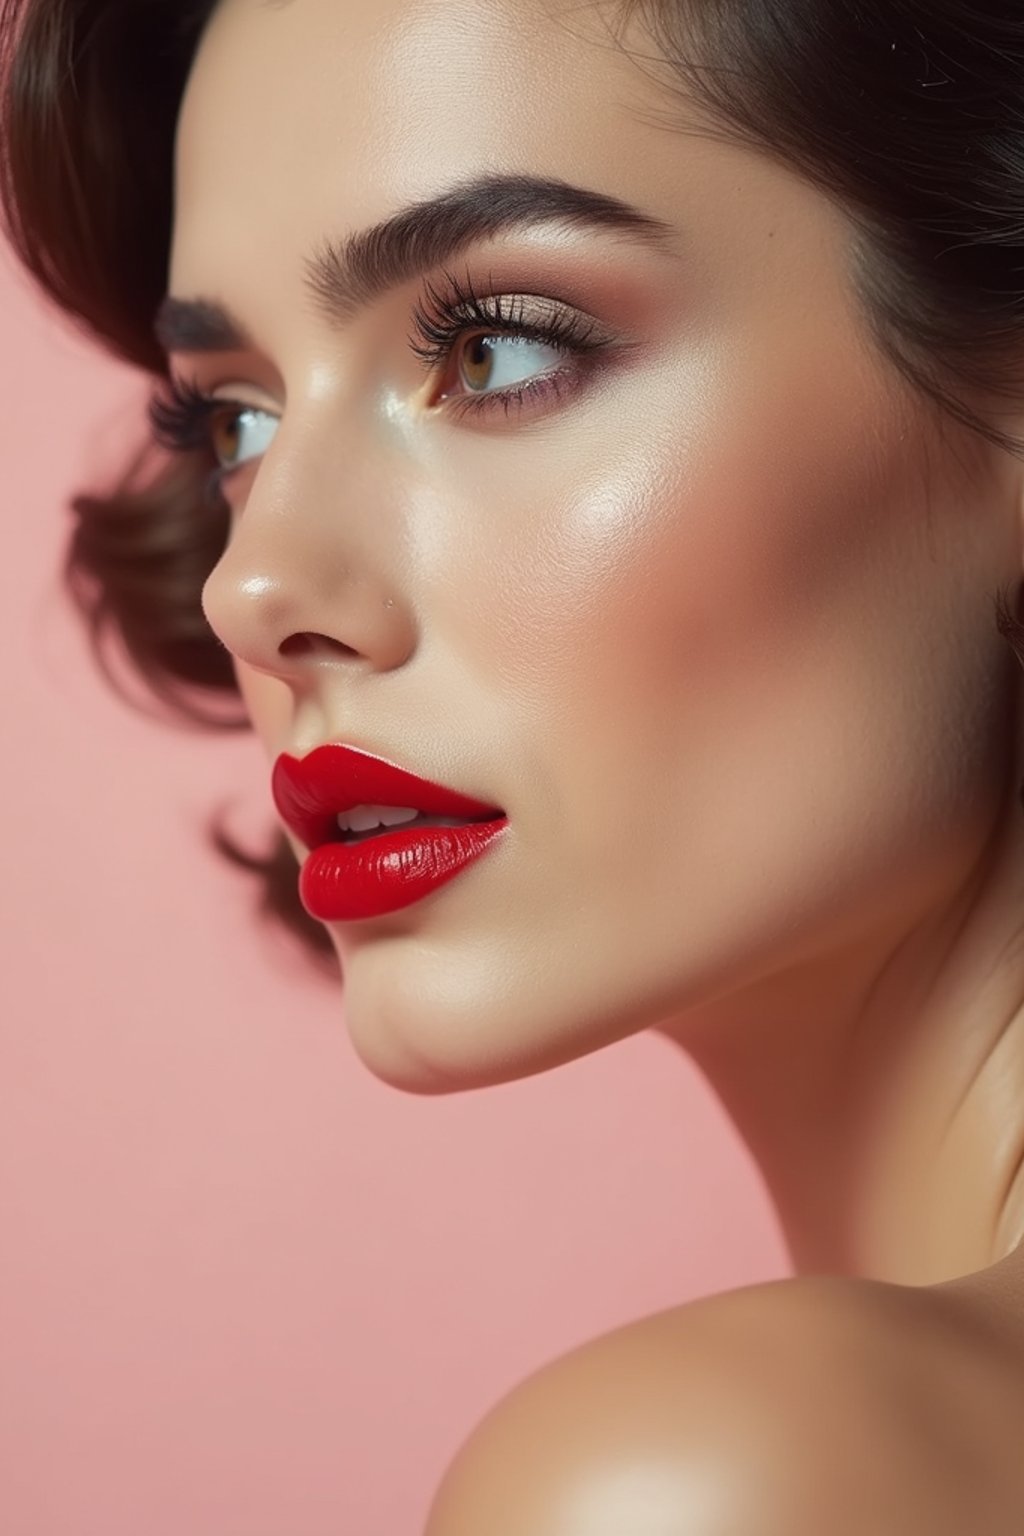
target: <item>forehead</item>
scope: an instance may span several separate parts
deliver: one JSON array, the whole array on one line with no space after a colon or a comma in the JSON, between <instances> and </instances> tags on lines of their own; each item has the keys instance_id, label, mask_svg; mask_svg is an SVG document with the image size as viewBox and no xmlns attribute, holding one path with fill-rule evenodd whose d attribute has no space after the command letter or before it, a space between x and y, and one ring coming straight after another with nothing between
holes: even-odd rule
<instances>
[{"instance_id":1,"label":"forehead","mask_svg":"<svg viewBox=\"0 0 1024 1536\"><path fill-rule=\"evenodd\" d=\"M264 258L275 245L308 246L328 229L340 233L370 226L400 207L484 172L523 171L583 183L633 202L644 195L642 166L658 131L644 126L637 110L654 92L634 63L613 43L598 11L549 0L345 0L221 0L201 41L183 99L177 132L174 265L182 275L191 268L194 247L226 249L259 233ZM666 161L678 167L679 137L661 132Z\"/></svg>"},{"instance_id":2,"label":"forehead","mask_svg":"<svg viewBox=\"0 0 1024 1536\"><path fill-rule=\"evenodd\" d=\"M838 210L792 171L712 130L652 58L652 44L635 30L623 40L645 56L643 63L615 40L620 7L610 0L312 0L220 0L201 40L185 90L178 122L169 291L224 297L244 322L257 315L270 351L306 343L302 282L304 260L328 236L336 241L380 223L400 209L486 175L515 172L575 184L633 205L679 235L695 295L715 304L723 294L767 295L765 302L782 304L779 294L802 294L801 311L817 283L822 303L841 304L839 263L847 226Z\"/></svg>"}]
</instances>

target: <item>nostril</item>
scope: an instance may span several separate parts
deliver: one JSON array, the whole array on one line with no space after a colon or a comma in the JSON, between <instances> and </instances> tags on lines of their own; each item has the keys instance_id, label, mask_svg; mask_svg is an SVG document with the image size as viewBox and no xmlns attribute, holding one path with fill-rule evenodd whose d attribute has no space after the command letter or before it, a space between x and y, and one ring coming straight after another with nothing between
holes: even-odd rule
<instances>
[{"instance_id":1,"label":"nostril","mask_svg":"<svg viewBox=\"0 0 1024 1536\"><path fill-rule=\"evenodd\" d=\"M312 636L306 633L297 633L288 637L279 647L281 655L288 657L305 655L324 646L332 652L340 652L347 656L358 656L359 652L353 647L324 635L317 634Z\"/></svg>"},{"instance_id":2,"label":"nostril","mask_svg":"<svg viewBox=\"0 0 1024 1536\"><path fill-rule=\"evenodd\" d=\"M282 655L289 656L306 653L310 648L307 636L294 634L284 641L279 648Z\"/></svg>"}]
</instances>

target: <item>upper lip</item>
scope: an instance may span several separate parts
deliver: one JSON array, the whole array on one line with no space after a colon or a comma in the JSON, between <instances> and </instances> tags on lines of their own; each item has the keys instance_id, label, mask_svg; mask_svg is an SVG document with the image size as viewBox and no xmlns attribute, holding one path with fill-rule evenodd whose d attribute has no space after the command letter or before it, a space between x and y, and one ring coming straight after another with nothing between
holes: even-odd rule
<instances>
[{"instance_id":1,"label":"upper lip","mask_svg":"<svg viewBox=\"0 0 1024 1536\"><path fill-rule=\"evenodd\" d=\"M338 836L337 815L362 804L414 808L425 814L468 820L496 819L504 812L459 792L427 780L372 753L341 743L324 743L300 759L285 753L277 757L272 771L272 794L279 814L291 831L311 849Z\"/></svg>"}]
</instances>

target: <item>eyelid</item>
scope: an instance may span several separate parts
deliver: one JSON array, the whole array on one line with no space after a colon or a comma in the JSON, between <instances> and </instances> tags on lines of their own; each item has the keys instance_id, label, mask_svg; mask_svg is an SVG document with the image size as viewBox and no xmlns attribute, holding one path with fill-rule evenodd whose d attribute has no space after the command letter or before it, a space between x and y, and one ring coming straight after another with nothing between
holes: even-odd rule
<instances>
[{"instance_id":1,"label":"eyelid","mask_svg":"<svg viewBox=\"0 0 1024 1536\"><path fill-rule=\"evenodd\" d=\"M594 314L550 293L533 293L520 288L512 289L495 284L492 273L482 294L475 287L469 271L462 280L444 271L444 287L426 279L422 296L413 307L414 334L409 337L410 348L430 373L443 368L438 390L429 407L460 421L475 418L485 422L487 413L502 409L506 418L529 403L560 403L578 393L597 370L601 354L615 348L621 339ZM564 364L503 387L478 391L445 388L454 364L458 378L458 349L464 342L485 337L546 345L565 360Z\"/></svg>"},{"instance_id":2,"label":"eyelid","mask_svg":"<svg viewBox=\"0 0 1024 1536\"><path fill-rule=\"evenodd\" d=\"M597 333L605 333L599 318L574 304L548 294L496 285L491 273L483 290L479 292L468 269L463 279L446 270L442 275L443 287L426 278L421 296L411 308L415 337L410 337L410 349L428 366L436 363L441 347L450 346L455 337L476 332L484 334L527 334L567 349L577 345L583 349Z\"/></svg>"}]
</instances>

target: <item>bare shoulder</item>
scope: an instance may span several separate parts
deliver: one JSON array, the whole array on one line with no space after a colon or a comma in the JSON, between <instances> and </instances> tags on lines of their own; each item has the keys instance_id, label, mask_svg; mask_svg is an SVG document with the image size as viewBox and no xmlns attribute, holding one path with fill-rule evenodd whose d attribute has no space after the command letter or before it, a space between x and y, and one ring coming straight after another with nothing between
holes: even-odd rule
<instances>
[{"instance_id":1,"label":"bare shoulder","mask_svg":"<svg viewBox=\"0 0 1024 1536\"><path fill-rule=\"evenodd\" d=\"M614 1331L553 1362L513 1390L479 1425L452 1463L435 1498L425 1536L824 1536L1016 1536L1024 1526L1024 1476L1020 1454L1020 1426L1024 1421L1024 1361L1006 1358L995 1336L953 1297L925 1290L832 1278L778 1281L691 1303Z\"/></svg>"}]
</instances>

